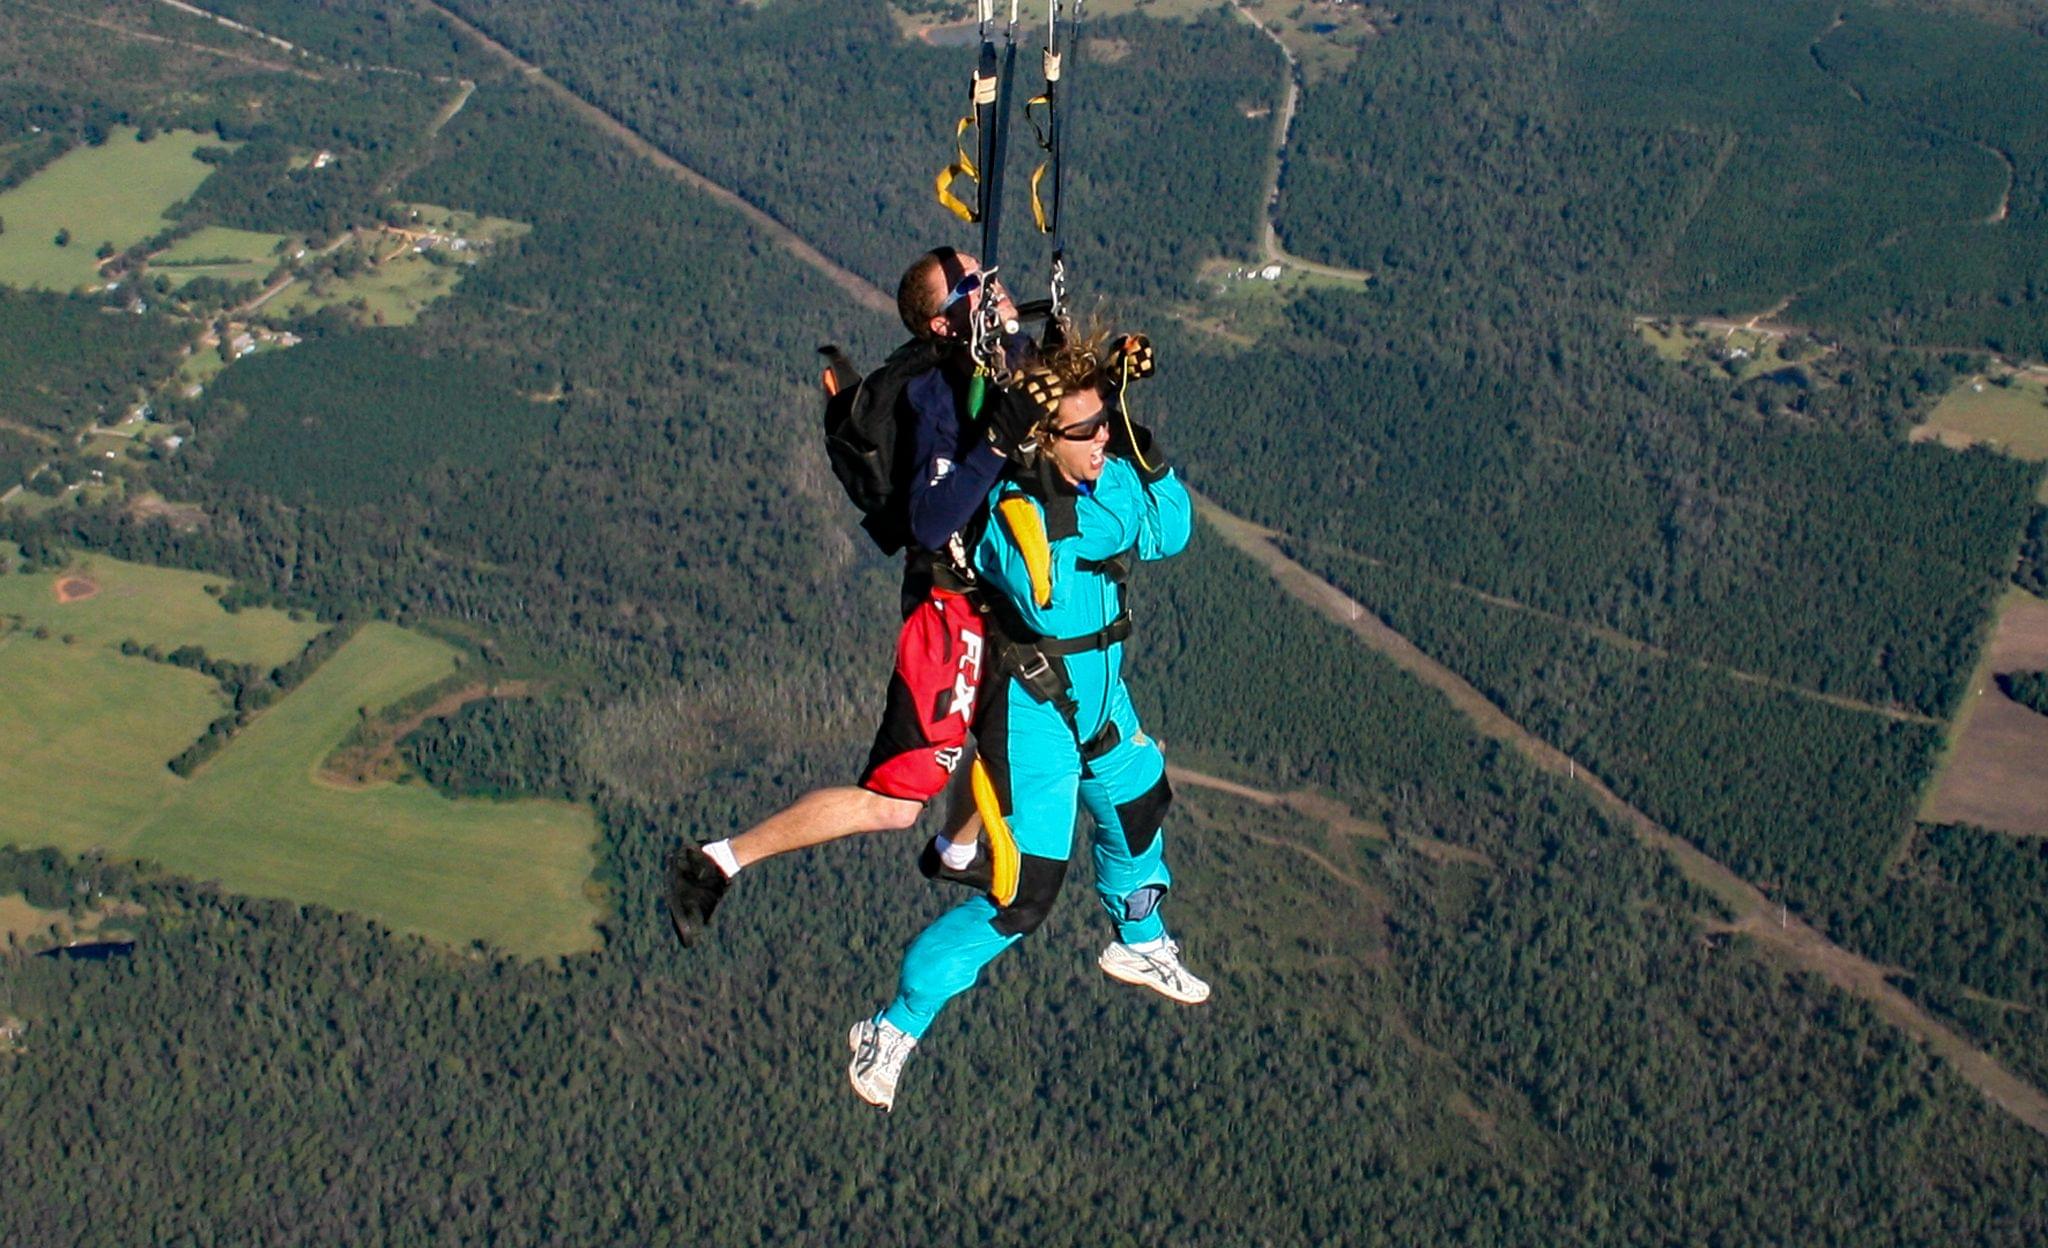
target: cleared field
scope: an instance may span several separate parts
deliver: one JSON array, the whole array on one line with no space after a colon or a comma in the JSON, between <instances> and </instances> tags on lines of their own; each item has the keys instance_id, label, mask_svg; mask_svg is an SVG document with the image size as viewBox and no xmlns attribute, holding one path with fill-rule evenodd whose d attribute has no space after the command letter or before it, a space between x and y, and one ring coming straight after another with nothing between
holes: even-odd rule
<instances>
[{"instance_id":1,"label":"cleared field","mask_svg":"<svg viewBox=\"0 0 2048 1248\"><path fill-rule=\"evenodd\" d=\"M1672 363L1697 362L1716 367L1737 384L1813 359L1818 353L1809 343L1800 355L1785 334L1740 328L1711 328L1691 323L1642 320L1635 323L1638 334L1660 358Z\"/></svg>"},{"instance_id":2,"label":"cleared field","mask_svg":"<svg viewBox=\"0 0 2048 1248\"><path fill-rule=\"evenodd\" d=\"M187 781L164 766L224 710L216 685L195 673L120 655L107 647L37 639L22 629L0 638L0 773L0 840L140 858L241 892L328 905L456 946L478 939L532 957L595 949L598 908L584 890L594 864L595 823L590 810L558 801L452 801L417 783L340 788L317 779L321 763L357 721L360 709L385 706L455 670L459 653L434 638L379 623L365 628L291 695L249 723L224 751Z\"/></svg>"},{"instance_id":3,"label":"cleared field","mask_svg":"<svg viewBox=\"0 0 2048 1248\"><path fill-rule=\"evenodd\" d=\"M223 146L213 135L187 131L163 133L147 143L136 142L134 128L120 127L100 147L81 147L64 155L19 187L0 195L0 217L7 227L0 237L0 283L64 291L98 283L96 249L105 241L121 249L153 235L170 223L163 213L171 205L190 196L214 170L192 156L201 146ZM60 231L68 231L69 245L59 247L54 241Z\"/></svg>"},{"instance_id":4,"label":"cleared field","mask_svg":"<svg viewBox=\"0 0 2048 1248\"><path fill-rule=\"evenodd\" d=\"M135 832L129 852L219 880L236 891L285 897L368 914L399 928L458 945L476 937L529 956L595 949L597 910L583 891L594 865L595 823L589 810L566 803L455 801L417 784L388 784L347 790L318 783L314 772L358 719L358 708L380 708L455 671L457 652L435 639L378 623L366 628L282 703L249 724L229 747Z\"/></svg>"},{"instance_id":5,"label":"cleared field","mask_svg":"<svg viewBox=\"0 0 2048 1248\"><path fill-rule=\"evenodd\" d=\"M2016 834L2048 836L2048 719L2012 701L2001 692L1992 677L1997 674L2048 669L2048 602L2014 589L2002 605L1998 626L1956 723L1948 756L1922 807L1919 818L1933 823L1968 823Z\"/></svg>"},{"instance_id":6,"label":"cleared field","mask_svg":"<svg viewBox=\"0 0 2048 1248\"><path fill-rule=\"evenodd\" d=\"M183 784L166 769L165 762L189 745L225 707L215 682L197 673L125 656L99 645L66 645L18 631L0 638L0 754L0 838L24 847L51 845L75 854L100 847L115 853L126 850L131 830L159 810Z\"/></svg>"},{"instance_id":7,"label":"cleared field","mask_svg":"<svg viewBox=\"0 0 2048 1248\"><path fill-rule=\"evenodd\" d=\"M49 932L64 916L63 912L42 910L29 903L22 893L0 895L0 949Z\"/></svg>"},{"instance_id":8,"label":"cleared field","mask_svg":"<svg viewBox=\"0 0 2048 1248\"><path fill-rule=\"evenodd\" d=\"M325 626L313 621L294 622L283 612L258 608L229 613L203 587L224 584L224 577L130 563L95 554L78 560L61 572L0 576L0 616L17 618L26 628L47 627L55 636L71 635L92 646L112 647L127 639L172 648L187 644L200 645L216 658L274 666L295 657ZM92 584L94 592L87 596L59 592L60 585L74 581ZM161 764L189 742L189 738L155 760Z\"/></svg>"},{"instance_id":9,"label":"cleared field","mask_svg":"<svg viewBox=\"0 0 2048 1248\"><path fill-rule=\"evenodd\" d=\"M1947 395L1926 422L1912 430L1909 436L1915 441L1934 440L1958 450L1982 444L2024 460L2048 462L2048 386L2033 377L2016 374L1997 381L1980 377L1966 379ZM2036 499L2048 504L2048 480L2044 480Z\"/></svg>"},{"instance_id":10,"label":"cleared field","mask_svg":"<svg viewBox=\"0 0 2048 1248\"><path fill-rule=\"evenodd\" d=\"M235 283L263 280L282 261L277 249L291 241L286 236L208 226L174 243L171 247L151 260L151 270L180 286L194 278L208 276Z\"/></svg>"},{"instance_id":11,"label":"cleared field","mask_svg":"<svg viewBox=\"0 0 2048 1248\"><path fill-rule=\"evenodd\" d=\"M428 305L451 292L461 278L461 267L438 265L408 249L368 270L346 279L327 279L319 283L299 281L265 304L256 315L276 323L311 314L328 307L353 305L358 299L363 303L357 317L364 323L391 326L411 324Z\"/></svg>"},{"instance_id":12,"label":"cleared field","mask_svg":"<svg viewBox=\"0 0 2048 1248\"><path fill-rule=\"evenodd\" d=\"M434 231L463 238L473 242L494 243L519 237L531 232L532 227L526 223L510 219L493 217L427 203L398 204L414 215L406 224L408 228Z\"/></svg>"}]
</instances>

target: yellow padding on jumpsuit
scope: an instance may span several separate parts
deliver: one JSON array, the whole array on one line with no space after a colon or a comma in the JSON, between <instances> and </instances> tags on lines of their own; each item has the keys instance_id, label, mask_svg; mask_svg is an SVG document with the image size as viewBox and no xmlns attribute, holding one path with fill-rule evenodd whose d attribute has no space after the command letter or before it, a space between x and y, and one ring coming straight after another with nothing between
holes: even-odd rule
<instances>
[{"instance_id":1,"label":"yellow padding on jumpsuit","mask_svg":"<svg viewBox=\"0 0 2048 1248\"><path fill-rule=\"evenodd\" d=\"M988 838L992 872L991 895L1000 907L1012 904L1016 895L1020 868L1020 855L1013 835L1003 814L994 783L981 759L977 757L971 767L971 783L974 800Z\"/></svg>"}]
</instances>

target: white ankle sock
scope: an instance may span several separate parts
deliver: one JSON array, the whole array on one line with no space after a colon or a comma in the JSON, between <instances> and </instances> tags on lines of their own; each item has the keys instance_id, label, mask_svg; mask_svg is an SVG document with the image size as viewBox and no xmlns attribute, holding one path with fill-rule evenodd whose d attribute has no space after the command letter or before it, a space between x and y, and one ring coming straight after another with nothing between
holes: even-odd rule
<instances>
[{"instance_id":1,"label":"white ankle sock","mask_svg":"<svg viewBox=\"0 0 2048 1248\"><path fill-rule=\"evenodd\" d=\"M1170 943L1169 938L1162 936L1149 941L1133 943L1127 945L1133 952L1149 956L1164 952Z\"/></svg>"},{"instance_id":2,"label":"white ankle sock","mask_svg":"<svg viewBox=\"0 0 2048 1248\"><path fill-rule=\"evenodd\" d=\"M729 840L720 840L703 846L702 851L715 862L728 878L735 876L741 868L730 846Z\"/></svg>"},{"instance_id":3,"label":"white ankle sock","mask_svg":"<svg viewBox=\"0 0 2048 1248\"><path fill-rule=\"evenodd\" d=\"M971 839L963 843L952 842L942 834L936 838L942 861L947 868L954 870L963 870L971 865L979 839Z\"/></svg>"}]
</instances>

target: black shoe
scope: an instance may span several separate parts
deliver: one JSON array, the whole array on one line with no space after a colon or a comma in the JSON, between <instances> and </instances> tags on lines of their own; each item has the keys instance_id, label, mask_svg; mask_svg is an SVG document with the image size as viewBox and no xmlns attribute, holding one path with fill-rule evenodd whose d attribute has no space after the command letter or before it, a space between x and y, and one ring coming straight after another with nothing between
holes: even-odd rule
<instances>
[{"instance_id":1,"label":"black shoe","mask_svg":"<svg viewBox=\"0 0 2048 1248\"><path fill-rule=\"evenodd\" d=\"M979 892L988 892L993 886L992 865L984 843L977 842L973 859L966 868L956 870L947 866L942 859L936 837L927 841L919 856L917 869L928 879L957 883Z\"/></svg>"},{"instance_id":2,"label":"black shoe","mask_svg":"<svg viewBox=\"0 0 2048 1248\"><path fill-rule=\"evenodd\" d=\"M715 862L699 848L687 845L679 849L669 864L668 883L668 904L672 926L681 943L687 948L707 929L713 912L729 886L729 879Z\"/></svg>"}]
</instances>

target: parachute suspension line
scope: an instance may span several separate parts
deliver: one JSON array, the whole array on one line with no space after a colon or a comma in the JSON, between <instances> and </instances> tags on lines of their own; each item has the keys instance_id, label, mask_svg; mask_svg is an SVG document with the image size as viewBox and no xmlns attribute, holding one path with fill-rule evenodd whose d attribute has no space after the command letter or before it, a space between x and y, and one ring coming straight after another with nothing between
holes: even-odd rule
<instances>
[{"instance_id":1,"label":"parachute suspension line","mask_svg":"<svg viewBox=\"0 0 2048 1248\"><path fill-rule=\"evenodd\" d=\"M1070 92L1072 71L1078 61L1078 38L1083 11L1083 0L1074 0L1071 19L1065 24L1064 41L1059 16L1065 0L1048 0L1047 38L1042 57L1043 93L1026 104L1027 117L1035 104L1044 106L1046 119L1042 126L1032 117L1039 145L1046 155L1032 175L1030 188L1033 216L1039 232L1051 236L1052 251L1049 281L1050 317L1062 336L1070 336L1062 217L1064 178L1065 98ZM1051 182L1049 209L1041 190L1041 183L1050 173Z\"/></svg>"},{"instance_id":2,"label":"parachute suspension line","mask_svg":"<svg viewBox=\"0 0 2048 1248\"><path fill-rule=\"evenodd\" d=\"M1001 349L1002 334L1015 326L1005 324L992 283L998 271L1004 184L1016 57L1016 32L1019 0L1011 0L1000 64L992 37L994 0L982 0L982 47L975 83L977 120L982 145L978 186L980 190L981 263L984 285L969 343L978 368L1000 384L1007 382L1008 372ZM983 110L983 95L989 96L992 107Z\"/></svg>"}]
</instances>

